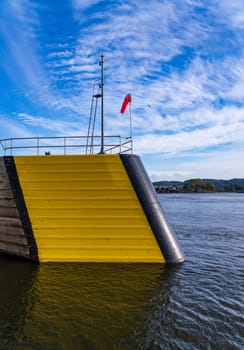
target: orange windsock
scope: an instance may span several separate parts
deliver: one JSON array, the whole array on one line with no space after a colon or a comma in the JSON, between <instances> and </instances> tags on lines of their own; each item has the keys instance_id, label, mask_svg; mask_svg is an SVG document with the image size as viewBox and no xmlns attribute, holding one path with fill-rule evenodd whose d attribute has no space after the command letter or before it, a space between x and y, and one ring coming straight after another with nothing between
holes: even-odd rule
<instances>
[{"instance_id":1,"label":"orange windsock","mask_svg":"<svg viewBox=\"0 0 244 350\"><path fill-rule=\"evenodd\" d=\"M124 114L123 113L127 110L126 109L129 103L131 103L132 97L131 99L131 94L127 94L124 99L123 103L121 107L120 113Z\"/></svg>"}]
</instances>

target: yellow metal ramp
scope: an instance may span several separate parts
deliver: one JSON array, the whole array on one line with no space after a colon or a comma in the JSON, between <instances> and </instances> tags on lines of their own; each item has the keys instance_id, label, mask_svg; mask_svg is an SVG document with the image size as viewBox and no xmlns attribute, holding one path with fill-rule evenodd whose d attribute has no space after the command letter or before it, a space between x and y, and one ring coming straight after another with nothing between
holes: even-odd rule
<instances>
[{"instance_id":1,"label":"yellow metal ramp","mask_svg":"<svg viewBox=\"0 0 244 350\"><path fill-rule=\"evenodd\" d=\"M29 215L35 240L37 245L39 261L44 262L58 261L67 262L165 262L165 261L157 242L119 155L112 155L100 154L98 155L83 155L15 156L14 160L25 202Z\"/></svg>"}]
</instances>

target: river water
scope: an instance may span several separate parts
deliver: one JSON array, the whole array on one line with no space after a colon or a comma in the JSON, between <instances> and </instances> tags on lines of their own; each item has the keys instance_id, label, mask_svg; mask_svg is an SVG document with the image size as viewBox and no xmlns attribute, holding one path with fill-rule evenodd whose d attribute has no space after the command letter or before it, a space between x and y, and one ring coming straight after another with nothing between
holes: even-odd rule
<instances>
[{"instance_id":1,"label":"river water","mask_svg":"<svg viewBox=\"0 0 244 350\"><path fill-rule=\"evenodd\" d=\"M0 256L0 349L80 350L110 350L187 349L212 349L217 350L244 349L244 194L223 194L163 194L159 197L165 212L174 229L186 255L186 262L180 266L166 267L155 264L44 264L37 265Z\"/></svg>"}]
</instances>

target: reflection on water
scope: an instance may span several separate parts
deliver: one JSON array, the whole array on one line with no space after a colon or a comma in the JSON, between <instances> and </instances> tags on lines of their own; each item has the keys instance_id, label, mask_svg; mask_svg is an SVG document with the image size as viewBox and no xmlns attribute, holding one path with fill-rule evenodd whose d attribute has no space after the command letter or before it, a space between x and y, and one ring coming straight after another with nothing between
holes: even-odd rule
<instances>
[{"instance_id":1,"label":"reflection on water","mask_svg":"<svg viewBox=\"0 0 244 350\"><path fill-rule=\"evenodd\" d=\"M104 264L43 264L36 266L26 262L20 262L1 259L1 276L0 313L1 319L0 348L9 349L25 349L29 348L42 349L134 349L139 347L146 335L143 326L151 311L160 293L164 296L162 302L166 305L170 297L171 281L173 286L174 273L175 269L166 269L158 264L136 264L132 265Z\"/></svg>"},{"instance_id":2,"label":"reflection on water","mask_svg":"<svg viewBox=\"0 0 244 350\"><path fill-rule=\"evenodd\" d=\"M186 254L186 262L181 266L167 267L157 264L48 264L35 265L6 258L0 257L0 350L95 350L239 350L244 349L244 270L244 194L196 194L192 195L171 194L160 196L160 200Z\"/></svg>"},{"instance_id":3,"label":"reflection on water","mask_svg":"<svg viewBox=\"0 0 244 350\"><path fill-rule=\"evenodd\" d=\"M18 262L9 258L0 257L0 287L1 285L0 294L0 349L14 349L13 343L18 342L18 335L22 333L25 323L28 322L28 317L33 307L35 300L35 294L32 292L36 274L37 266L28 263Z\"/></svg>"}]
</instances>

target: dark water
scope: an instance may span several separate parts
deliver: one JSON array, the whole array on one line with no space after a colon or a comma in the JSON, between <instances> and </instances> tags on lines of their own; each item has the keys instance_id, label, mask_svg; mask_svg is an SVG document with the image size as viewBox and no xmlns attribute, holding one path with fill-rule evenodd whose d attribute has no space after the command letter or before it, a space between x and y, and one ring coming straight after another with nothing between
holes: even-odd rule
<instances>
[{"instance_id":1,"label":"dark water","mask_svg":"<svg viewBox=\"0 0 244 350\"><path fill-rule=\"evenodd\" d=\"M68 264L43 264L39 266L0 257L0 349L73 349L107 349L133 350L140 349L215 349L244 349L244 271L244 194L197 194L193 195L171 194L159 196L165 211L185 252L187 259L183 265L171 268L158 265Z\"/></svg>"}]
</instances>

